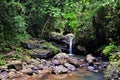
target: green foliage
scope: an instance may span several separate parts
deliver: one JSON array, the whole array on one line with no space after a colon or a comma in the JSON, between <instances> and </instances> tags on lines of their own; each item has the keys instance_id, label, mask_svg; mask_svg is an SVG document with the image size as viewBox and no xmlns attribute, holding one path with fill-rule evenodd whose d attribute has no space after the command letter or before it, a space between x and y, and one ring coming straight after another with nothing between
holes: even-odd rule
<instances>
[{"instance_id":1,"label":"green foliage","mask_svg":"<svg viewBox=\"0 0 120 80\"><path fill-rule=\"evenodd\" d=\"M2 60L0 60L0 66L5 65L4 61Z\"/></svg>"},{"instance_id":2,"label":"green foliage","mask_svg":"<svg viewBox=\"0 0 120 80\"><path fill-rule=\"evenodd\" d=\"M60 49L59 49L50 43L48 42L46 42L42 44L43 49L44 48L49 48L54 54L58 54L56 53L60 52Z\"/></svg>"},{"instance_id":3,"label":"green foliage","mask_svg":"<svg viewBox=\"0 0 120 80\"><path fill-rule=\"evenodd\" d=\"M0 60L2 60L3 59L3 55L1 53L0 55Z\"/></svg>"},{"instance_id":4,"label":"green foliage","mask_svg":"<svg viewBox=\"0 0 120 80\"><path fill-rule=\"evenodd\" d=\"M23 49L21 48L16 48L15 51L17 54L23 51Z\"/></svg>"},{"instance_id":5,"label":"green foliage","mask_svg":"<svg viewBox=\"0 0 120 80\"><path fill-rule=\"evenodd\" d=\"M106 25L108 37L113 39L114 42L119 43L120 41L120 34L119 36L120 28L120 23L119 25L120 18L119 17L120 13L119 9L120 5L120 1L118 0L110 0L106 5L105 3L106 10L106 14L107 14L105 18L107 19L107 24Z\"/></svg>"},{"instance_id":6,"label":"green foliage","mask_svg":"<svg viewBox=\"0 0 120 80\"><path fill-rule=\"evenodd\" d=\"M70 27L72 31L73 29L74 34L75 33L78 26L78 20L79 22L77 15L75 13L71 12L72 13L67 13L65 16L66 19L68 19L68 24Z\"/></svg>"},{"instance_id":7,"label":"green foliage","mask_svg":"<svg viewBox=\"0 0 120 80\"><path fill-rule=\"evenodd\" d=\"M120 46L118 46L117 49L118 52L120 52Z\"/></svg>"},{"instance_id":8,"label":"green foliage","mask_svg":"<svg viewBox=\"0 0 120 80\"><path fill-rule=\"evenodd\" d=\"M1 51L6 51L6 48L11 48L13 44L14 45L18 45L19 42L23 42L27 40L28 40L29 36L26 31L26 22L24 14L25 13L25 9L23 5L17 1L17 2L13 0L12 0L8 2L5 0L1 0L0 3L1 4L0 11L1 9L2 13L0 13L0 38L1 36L0 41L0 45Z\"/></svg>"},{"instance_id":9,"label":"green foliage","mask_svg":"<svg viewBox=\"0 0 120 80\"><path fill-rule=\"evenodd\" d=\"M109 56L113 54L116 50L117 47L113 44L110 44L103 49L103 53L107 56Z\"/></svg>"},{"instance_id":10,"label":"green foliage","mask_svg":"<svg viewBox=\"0 0 120 80\"><path fill-rule=\"evenodd\" d=\"M3 56L4 55L0 54L0 66L4 65L5 63L3 60Z\"/></svg>"}]
</instances>

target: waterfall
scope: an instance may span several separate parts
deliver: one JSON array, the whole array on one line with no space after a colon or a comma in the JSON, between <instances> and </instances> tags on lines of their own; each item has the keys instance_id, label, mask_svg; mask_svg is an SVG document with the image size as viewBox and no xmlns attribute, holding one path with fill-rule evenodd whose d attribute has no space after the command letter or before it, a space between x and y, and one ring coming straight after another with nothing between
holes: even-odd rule
<instances>
[{"instance_id":1,"label":"waterfall","mask_svg":"<svg viewBox=\"0 0 120 80\"><path fill-rule=\"evenodd\" d=\"M72 52L72 46L73 36L69 36L69 55L73 55Z\"/></svg>"}]
</instances>

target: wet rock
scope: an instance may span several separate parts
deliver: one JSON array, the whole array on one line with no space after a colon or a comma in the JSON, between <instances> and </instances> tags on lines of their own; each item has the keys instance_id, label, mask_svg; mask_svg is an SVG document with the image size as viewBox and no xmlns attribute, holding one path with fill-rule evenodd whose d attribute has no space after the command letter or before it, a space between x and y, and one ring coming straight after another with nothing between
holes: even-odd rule
<instances>
[{"instance_id":1,"label":"wet rock","mask_svg":"<svg viewBox=\"0 0 120 80\"><path fill-rule=\"evenodd\" d=\"M45 59L53 57L55 55L49 50L39 49L35 49L32 54L29 55L33 58L36 58Z\"/></svg>"},{"instance_id":2,"label":"wet rock","mask_svg":"<svg viewBox=\"0 0 120 80\"><path fill-rule=\"evenodd\" d=\"M53 72L56 74L67 73L68 72L67 68L66 68L62 65L58 65L60 66L56 66L52 68Z\"/></svg>"},{"instance_id":3,"label":"wet rock","mask_svg":"<svg viewBox=\"0 0 120 80\"><path fill-rule=\"evenodd\" d=\"M88 66L87 68L89 69L87 70L94 71L95 68L92 66Z\"/></svg>"},{"instance_id":4,"label":"wet rock","mask_svg":"<svg viewBox=\"0 0 120 80\"><path fill-rule=\"evenodd\" d=\"M74 34L70 33L69 33L65 35L65 40L63 41L67 44L69 44L69 40L70 38L74 38Z\"/></svg>"},{"instance_id":5,"label":"wet rock","mask_svg":"<svg viewBox=\"0 0 120 80\"><path fill-rule=\"evenodd\" d=\"M103 67L101 68L107 68L107 67L109 64L109 62L102 62L101 66Z\"/></svg>"},{"instance_id":6,"label":"wet rock","mask_svg":"<svg viewBox=\"0 0 120 80\"><path fill-rule=\"evenodd\" d=\"M72 71L76 71L76 67L74 65L67 63L64 64L64 65L68 70Z\"/></svg>"},{"instance_id":7,"label":"wet rock","mask_svg":"<svg viewBox=\"0 0 120 80\"><path fill-rule=\"evenodd\" d=\"M22 67L22 62L20 61L13 61L11 62L7 65L8 69L13 69L18 70L22 70L23 66Z\"/></svg>"},{"instance_id":8,"label":"wet rock","mask_svg":"<svg viewBox=\"0 0 120 80\"><path fill-rule=\"evenodd\" d=\"M74 58L70 58L69 60L69 64L70 63L76 66L77 67L79 67L80 64L78 59Z\"/></svg>"},{"instance_id":9,"label":"wet rock","mask_svg":"<svg viewBox=\"0 0 120 80\"><path fill-rule=\"evenodd\" d=\"M36 45L32 43L22 43L22 46L27 49L35 49L36 47Z\"/></svg>"},{"instance_id":10,"label":"wet rock","mask_svg":"<svg viewBox=\"0 0 120 80\"><path fill-rule=\"evenodd\" d=\"M8 72L5 70L1 70L0 73L0 78L1 80L5 80L8 76Z\"/></svg>"},{"instance_id":11,"label":"wet rock","mask_svg":"<svg viewBox=\"0 0 120 80\"><path fill-rule=\"evenodd\" d=\"M95 73L99 72L99 70L95 70L97 69L93 70L93 72L97 72Z\"/></svg>"}]
</instances>

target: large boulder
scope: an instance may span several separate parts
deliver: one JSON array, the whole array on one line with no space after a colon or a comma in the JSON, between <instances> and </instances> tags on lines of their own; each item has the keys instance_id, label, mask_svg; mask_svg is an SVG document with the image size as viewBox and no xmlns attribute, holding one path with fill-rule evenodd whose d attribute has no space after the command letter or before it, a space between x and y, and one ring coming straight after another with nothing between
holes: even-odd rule
<instances>
[{"instance_id":1,"label":"large boulder","mask_svg":"<svg viewBox=\"0 0 120 80\"><path fill-rule=\"evenodd\" d=\"M69 58L68 54L64 53L60 53L56 54L53 58L52 62L54 63L52 64L59 64L57 65L62 64L62 65L67 62L68 62Z\"/></svg>"},{"instance_id":2,"label":"large boulder","mask_svg":"<svg viewBox=\"0 0 120 80\"><path fill-rule=\"evenodd\" d=\"M53 42L61 43L65 43L64 40L65 40L65 36L61 34L55 32L51 32L49 33L50 37L49 40Z\"/></svg>"},{"instance_id":3,"label":"large boulder","mask_svg":"<svg viewBox=\"0 0 120 80\"><path fill-rule=\"evenodd\" d=\"M52 71L56 74L67 73L68 72L67 68L66 68L62 65L58 65L60 66L54 66L52 69Z\"/></svg>"},{"instance_id":4,"label":"large boulder","mask_svg":"<svg viewBox=\"0 0 120 80\"><path fill-rule=\"evenodd\" d=\"M29 55L33 58L38 58L45 59L53 57L54 55L50 50L38 49L34 49L32 53Z\"/></svg>"},{"instance_id":5,"label":"large boulder","mask_svg":"<svg viewBox=\"0 0 120 80\"><path fill-rule=\"evenodd\" d=\"M56 54L53 58L54 59L59 59L57 60L62 59L69 59L69 58L68 54L64 53L60 53Z\"/></svg>"}]
</instances>

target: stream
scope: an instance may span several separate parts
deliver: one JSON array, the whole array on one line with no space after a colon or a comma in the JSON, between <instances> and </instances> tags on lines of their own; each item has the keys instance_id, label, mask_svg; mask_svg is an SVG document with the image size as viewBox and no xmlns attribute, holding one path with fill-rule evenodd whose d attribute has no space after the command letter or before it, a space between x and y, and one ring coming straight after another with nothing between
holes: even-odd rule
<instances>
[{"instance_id":1,"label":"stream","mask_svg":"<svg viewBox=\"0 0 120 80\"><path fill-rule=\"evenodd\" d=\"M44 80L105 80L104 74L101 70L101 72L92 72L88 70L85 68L78 68L77 71L63 74L51 74L47 75L45 79L41 79ZM70 57L74 57L83 58L83 56L73 55L69 55Z\"/></svg>"},{"instance_id":2,"label":"stream","mask_svg":"<svg viewBox=\"0 0 120 80\"><path fill-rule=\"evenodd\" d=\"M53 74L51 74L47 77L48 78L44 80L105 80L104 75L103 73L96 73L90 72L85 69L80 69L76 72L65 74L55 74L57 75Z\"/></svg>"}]
</instances>

